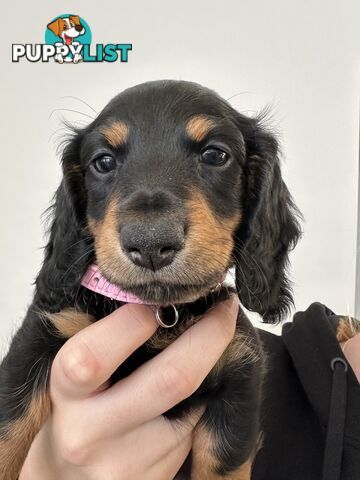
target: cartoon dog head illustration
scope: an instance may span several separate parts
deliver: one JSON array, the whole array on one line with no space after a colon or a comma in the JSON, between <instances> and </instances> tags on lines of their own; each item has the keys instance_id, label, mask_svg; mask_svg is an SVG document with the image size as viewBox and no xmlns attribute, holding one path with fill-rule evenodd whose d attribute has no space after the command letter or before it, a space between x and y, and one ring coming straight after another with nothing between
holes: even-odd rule
<instances>
[{"instance_id":1,"label":"cartoon dog head illustration","mask_svg":"<svg viewBox=\"0 0 360 480\"><path fill-rule=\"evenodd\" d=\"M79 36L85 34L85 29L80 20L79 16L71 15L68 17L60 17L48 24L47 26L56 36L60 37L65 45L71 45L74 39Z\"/></svg>"}]
</instances>

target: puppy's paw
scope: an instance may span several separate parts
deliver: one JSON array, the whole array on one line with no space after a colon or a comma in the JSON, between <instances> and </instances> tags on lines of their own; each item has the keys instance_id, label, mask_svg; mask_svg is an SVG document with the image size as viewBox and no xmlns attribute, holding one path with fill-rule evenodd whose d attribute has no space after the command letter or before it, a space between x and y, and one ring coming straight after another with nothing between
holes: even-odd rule
<instances>
[{"instance_id":1,"label":"puppy's paw","mask_svg":"<svg viewBox=\"0 0 360 480\"><path fill-rule=\"evenodd\" d=\"M57 56L56 54L54 58L55 60L55 61L61 64L64 62L63 56L61 54L57 54Z\"/></svg>"},{"instance_id":2,"label":"puppy's paw","mask_svg":"<svg viewBox=\"0 0 360 480\"><path fill-rule=\"evenodd\" d=\"M73 58L73 63L77 64L78 63L81 61L82 61L82 57L81 55L76 53Z\"/></svg>"}]
</instances>

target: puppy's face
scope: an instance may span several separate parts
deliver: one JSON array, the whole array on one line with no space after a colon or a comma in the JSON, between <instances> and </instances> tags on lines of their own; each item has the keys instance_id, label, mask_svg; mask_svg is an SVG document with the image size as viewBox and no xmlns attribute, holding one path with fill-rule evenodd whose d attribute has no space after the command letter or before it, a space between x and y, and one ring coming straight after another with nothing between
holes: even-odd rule
<instances>
[{"instance_id":1,"label":"puppy's face","mask_svg":"<svg viewBox=\"0 0 360 480\"><path fill-rule=\"evenodd\" d=\"M83 134L80 153L81 168L84 173L87 202L87 223L94 241L97 265L108 280L150 302L159 303L174 303L191 301L206 293L221 280L231 264L234 245L234 234L242 219L241 196L242 171L245 159L244 140L226 103L211 92L189 83L170 82L149 84L128 90L111 101L99 116Z\"/></svg>"},{"instance_id":2,"label":"puppy's face","mask_svg":"<svg viewBox=\"0 0 360 480\"><path fill-rule=\"evenodd\" d=\"M77 131L64 150L62 158L64 177L56 196L54 221L46 254L52 266L46 270L48 277L45 282L50 288L59 275L58 270L72 273L68 288L77 293L79 281L94 253L100 270L107 279L150 303L163 304L189 302L207 293L222 280L228 267L235 263L236 288L244 306L263 315L265 322L276 322L287 313L292 303L292 294L286 271L289 250L295 245L300 235L299 214L282 179L276 138L264 128L261 117L249 118L235 111L228 103L213 92L197 84L181 81L157 81L136 86L115 97L88 127Z\"/></svg>"},{"instance_id":3,"label":"puppy's face","mask_svg":"<svg viewBox=\"0 0 360 480\"><path fill-rule=\"evenodd\" d=\"M48 28L57 36L61 38L66 45L70 45L72 43L73 39L85 33L85 29L81 23L79 16L71 16L68 18L59 18L48 25Z\"/></svg>"}]
</instances>

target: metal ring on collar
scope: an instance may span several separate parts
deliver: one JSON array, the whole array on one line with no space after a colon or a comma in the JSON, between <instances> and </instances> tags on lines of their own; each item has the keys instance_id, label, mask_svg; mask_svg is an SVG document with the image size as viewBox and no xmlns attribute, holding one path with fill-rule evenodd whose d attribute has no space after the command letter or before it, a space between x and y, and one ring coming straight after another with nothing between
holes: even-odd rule
<instances>
[{"instance_id":1,"label":"metal ring on collar","mask_svg":"<svg viewBox=\"0 0 360 480\"><path fill-rule=\"evenodd\" d=\"M160 311L161 307L157 307L156 311L155 312L155 316L158 323L158 324L164 328L169 328L174 327L177 323L179 318L179 314L177 309L173 304L169 305L169 306L173 308L174 312L174 321L172 324L168 324L164 323L161 317Z\"/></svg>"}]
</instances>

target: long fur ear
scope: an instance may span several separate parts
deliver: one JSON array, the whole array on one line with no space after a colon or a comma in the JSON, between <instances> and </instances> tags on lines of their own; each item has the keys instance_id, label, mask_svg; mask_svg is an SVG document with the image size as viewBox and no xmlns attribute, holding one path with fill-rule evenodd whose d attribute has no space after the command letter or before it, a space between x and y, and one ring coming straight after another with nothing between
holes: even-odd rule
<instances>
[{"instance_id":1,"label":"long fur ear","mask_svg":"<svg viewBox=\"0 0 360 480\"><path fill-rule=\"evenodd\" d=\"M42 268L36 281L36 291L35 300L38 305L49 311L58 311L75 299L79 287L80 279L83 274L88 263L91 251L85 225L86 195L83 176L80 165L79 154L81 139L81 133L76 133L64 149L62 157L63 178L59 187L56 192L53 205L50 209L52 220L49 233L49 240L45 249L45 256Z\"/></svg>"},{"instance_id":2,"label":"long fur ear","mask_svg":"<svg viewBox=\"0 0 360 480\"><path fill-rule=\"evenodd\" d=\"M252 119L239 115L238 124L245 141L246 153L246 162L244 171L242 203L243 207L243 221L238 230L234 255L236 266L236 285L241 301L247 309L257 312L262 315L263 321L267 323L275 323L281 320L293 304L292 291L286 272L288 261L288 253L296 244L301 232L299 221L301 215L294 204L287 188L282 179L278 154L278 144L274 136L263 128L261 124L261 119Z\"/></svg>"}]
</instances>

